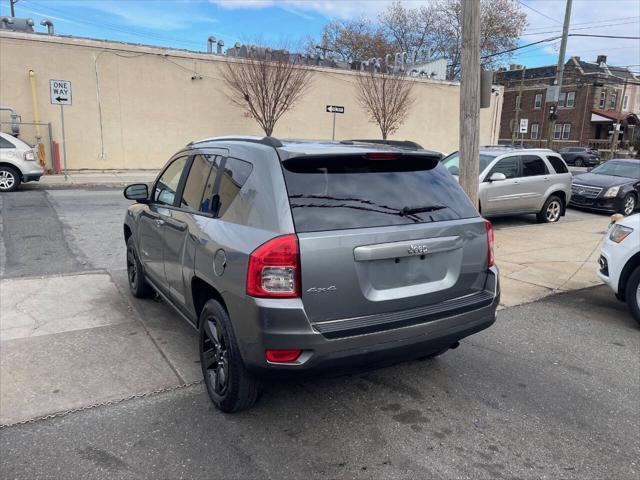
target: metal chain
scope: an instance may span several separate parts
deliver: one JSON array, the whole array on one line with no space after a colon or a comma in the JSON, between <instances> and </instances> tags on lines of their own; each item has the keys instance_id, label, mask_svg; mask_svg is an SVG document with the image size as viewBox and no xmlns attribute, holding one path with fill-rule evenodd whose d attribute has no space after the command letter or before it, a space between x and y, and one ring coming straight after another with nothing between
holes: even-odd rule
<instances>
[{"instance_id":1,"label":"metal chain","mask_svg":"<svg viewBox=\"0 0 640 480\"><path fill-rule=\"evenodd\" d=\"M31 424L45 420L63 417L71 414L85 411L100 407L109 406L118 404L135 399L148 397L159 394L183 389L203 383L202 379L193 382L166 387L143 393L138 393L118 399L111 400L67 410L12 423L4 424L0 424L0 430L10 427Z\"/></svg>"}]
</instances>

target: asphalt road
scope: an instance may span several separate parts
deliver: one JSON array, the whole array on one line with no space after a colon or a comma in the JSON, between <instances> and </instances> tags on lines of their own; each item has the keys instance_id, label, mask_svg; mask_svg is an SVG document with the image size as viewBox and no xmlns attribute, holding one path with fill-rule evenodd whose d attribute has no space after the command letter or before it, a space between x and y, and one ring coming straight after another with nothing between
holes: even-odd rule
<instances>
[{"instance_id":1,"label":"asphalt road","mask_svg":"<svg viewBox=\"0 0 640 480\"><path fill-rule=\"evenodd\" d=\"M623 304L618 303L605 286L545 298L539 302L501 310L495 326L462 342L460 347L435 360L408 362L383 369L346 376L268 385L256 408L237 415L224 415L212 407L201 384L52 419L0 430L0 477L5 478L392 478L515 478L638 479L640 475L640 331ZM0 254L5 277L30 277L37 275L99 270L109 272L117 285L125 287L121 224L126 201L118 190L35 190L0 196L3 220ZM191 363L196 371L193 334L163 303L150 301L134 303L136 310L167 355L181 365ZM527 219L503 219L503 228ZM583 212L570 212L567 221Z\"/></svg>"}]
</instances>

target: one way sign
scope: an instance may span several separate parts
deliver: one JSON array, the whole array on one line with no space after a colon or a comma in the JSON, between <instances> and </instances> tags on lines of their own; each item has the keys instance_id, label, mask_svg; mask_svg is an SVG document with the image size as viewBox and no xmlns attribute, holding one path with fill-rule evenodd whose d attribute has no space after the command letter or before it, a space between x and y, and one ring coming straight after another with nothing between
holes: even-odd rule
<instances>
[{"instance_id":1,"label":"one way sign","mask_svg":"<svg viewBox=\"0 0 640 480\"><path fill-rule=\"evenodd\" d=\"M72 87L70 81L62 80L50 80L50 100L51 104L60 105L72 105Z\"/></svg>"}]
</instances>

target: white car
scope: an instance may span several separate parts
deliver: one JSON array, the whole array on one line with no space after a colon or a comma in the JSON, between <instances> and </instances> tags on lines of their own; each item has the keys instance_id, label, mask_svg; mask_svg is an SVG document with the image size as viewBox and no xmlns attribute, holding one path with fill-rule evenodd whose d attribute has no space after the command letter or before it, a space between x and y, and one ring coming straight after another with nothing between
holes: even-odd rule
<instances>
[{"instance_id":1,"label":"white car","mask_svg":"<svg viewBox=\"0 0 640 480\"><path fill-rule=\"evenodd\" d=\"M626 301L634 318L640 323L640 213L624 218L620 215L614 215L609 229L604 238L599 261L598 275L615 293L617 298L622 301Z\"/></svg>"},{"instance_id":2,"label":"white car","mask_svg":"<svg viewBox=\"0 0 640 480\"><path fill-rule=\"evenodd\" d=\"M0 132L0 192L9 192L15 190L20 184L32 181L38 181L44 172L37 160L37 152L31 147L20 139L4 133Z\"/></svg>"}]
</instances>

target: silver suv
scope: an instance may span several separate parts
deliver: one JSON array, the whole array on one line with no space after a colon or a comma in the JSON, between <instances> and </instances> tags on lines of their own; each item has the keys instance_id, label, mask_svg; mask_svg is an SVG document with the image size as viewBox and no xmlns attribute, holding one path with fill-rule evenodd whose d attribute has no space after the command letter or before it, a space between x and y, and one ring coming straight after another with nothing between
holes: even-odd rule
<instances>
[{"instance_id":1,"label":"silver suv","mask_svg":"<svg viewBox=\"0 0 640 480\"><path fill-rule=\"evenodd\" d=\"M207 390L215 406L228 413L251 406L257 400L262 380L269 375L333 371L421 357L435 356L458 346L458 341L493 324L499 300L498 272L493 259L493 236L490 222L483 220L434 152L353 141L344 143L283 141L270 137L219 137L192 143L171 158L149 191L145 183L127 186L124 197L137 201L127 210L124 227L129 284L134 297L147 297L157 292L199 331L200 360Z\"/></svg>"},{"instance_id":2,"label":"silver suv","mask_svg":"<svg viewBox=\"0 0 640 480\"><path fill-rule=\"evenodd\" d=\"M479 192L480 210L483 215L489 217L493 216L535 213L539 222L557 222L564 214L571 197L572 176L561 156L551 150L545 149L518 149L494 147L480 150L480 183ZM457 177L459 171L459 153L455 152L441 161L451 173Z\"/></svg>"}]
</instances>

